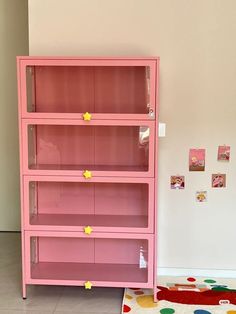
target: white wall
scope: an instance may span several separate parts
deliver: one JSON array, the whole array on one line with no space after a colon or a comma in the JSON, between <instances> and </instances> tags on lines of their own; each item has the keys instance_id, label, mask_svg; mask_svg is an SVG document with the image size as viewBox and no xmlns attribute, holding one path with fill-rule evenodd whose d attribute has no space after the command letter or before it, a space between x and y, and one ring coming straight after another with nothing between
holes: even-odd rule
<instances>
[{"instance_id":1,"label":"white wall","mask_svg":"<svg viewBox=\"0 0 236 314\"><path fill-rule=\"evenodd\" d=\"M236 211L235 200L236 190L234 181L236 177L236 86L236 41L236 0L121 0L117 1L105 0L46 0L29 0L29 47L31 55L96 55L100 56L115 55L121 56L128 55L157 55L161 57L160 76L160 121L167 122L167 137L160 139L159 168L159 248L158 266L165 272L174 268L196 268L195 274L199 274L199 269L212 269L236 270L236 253L234 246L236 239ZM206 148L206 171L202 173L188 173L188 150L195 147ZM211 190L210 174L217 172L227 173L227 189ZM228 144L232 146L232 158L230 163L220 163L216 161L218 144ZM169 178L172 174L181 174L186 176L186 189L182 191L170 191ZM195 202L195 191L201 189L208 190L208 203L200 204Z\"/></svg>"},{"instance_id":2,"label":"white wall","mask_svg":"<svg viewBox=\"0 0 236 314\"><path fill-rule=\"evenodd\" d=\"M28 54L28 21L27 17L28 13L27 4L27 0L0 0L0 89L0 167L0 231L14 231L19 230L20 226L19 184L19 165L18 132L17 105L16 63L16 55Z\"/></svg>"}]
</instances>

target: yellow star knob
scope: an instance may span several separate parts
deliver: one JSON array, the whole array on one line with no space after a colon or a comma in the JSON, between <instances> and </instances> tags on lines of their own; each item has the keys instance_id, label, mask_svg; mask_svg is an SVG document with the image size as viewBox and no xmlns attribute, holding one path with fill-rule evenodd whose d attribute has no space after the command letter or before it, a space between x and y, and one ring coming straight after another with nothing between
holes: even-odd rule
<instances>
[{"instance_id":1,"label":"yellow star knob","mask_svg":"<svg viewBox=\"0 0 236 314\"><path fill-rule=\"evenodd\" d=\"M85 284L85 289L91 289L92 287L92 283L89 281L85 282L84 286Z\"/></svg>"},{"instance_id":2,"label":"yellow star knob","mask_svg":"<svg viewBox=\"0 0 236 314\"><path fill-rule=\"evenodd\" d=\"M85 234L91 235L89 234L91 234L93 230L90 226L86 226L85 228L84 226L84 230Z\"/></svg>"},{"instance_id":3,"label":"yellow star knob","mask_svg":"<svg viewBox=\"0 0 236 314\"><path fill-rule=\"evenodd\" d=\"M89 112L85 112L83 115L83 120L86 121L90 121L92 116Z\"/></svg>"},{"instance_id":4,"label":"yellow star knob","mask_svg":"<svg viewBox=\"0 0 236 314\"><path fill-rule=\"evenodd\" d=\"M87 170L86 169L83 173L84 178L87 179L91 178L92 176L92 175L91 171Z\"/></svg>"}]
</instances>

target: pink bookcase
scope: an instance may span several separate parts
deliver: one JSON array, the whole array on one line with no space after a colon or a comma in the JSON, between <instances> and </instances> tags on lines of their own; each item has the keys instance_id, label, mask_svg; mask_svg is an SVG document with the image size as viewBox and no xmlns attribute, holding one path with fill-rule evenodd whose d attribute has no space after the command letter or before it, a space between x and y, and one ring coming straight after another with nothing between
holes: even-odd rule
<instances>
[{"instance_id":1,"label":"pink bookcase","mask_svg":"<svg viewBox=\"0 0 236 314\"><path fill-rule=\"evenodd\" d=\"M87 289L97 286L116 287L153 288L156 301L156 256L157 186L158 74L159 58L89 58L57 57L18 57L18 87L21 183L23 298L26 298L26 286L30 284L51 285L68 285L83 286Z\"/></svg>"}]
</instances>

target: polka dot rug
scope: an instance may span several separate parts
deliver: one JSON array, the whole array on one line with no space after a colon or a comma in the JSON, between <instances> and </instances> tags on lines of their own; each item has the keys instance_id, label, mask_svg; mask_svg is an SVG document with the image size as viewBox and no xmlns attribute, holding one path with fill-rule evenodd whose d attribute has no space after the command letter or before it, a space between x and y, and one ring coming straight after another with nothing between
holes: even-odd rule
<instances>
[{"instance_id":1,"label":"polka dot rug","mask_svg":"<svg viewBox=\"0 0 236 314\"><path fill-rule=\"evenodd\" d=\"M148 289L126 288L124 294L122 309L122 314L130 313L131 314L236 314L236 280L234 279L186 277L159 277L158 284L158 302L154 304L153 299L152 290Z\"/></svg>"}]
</instances>

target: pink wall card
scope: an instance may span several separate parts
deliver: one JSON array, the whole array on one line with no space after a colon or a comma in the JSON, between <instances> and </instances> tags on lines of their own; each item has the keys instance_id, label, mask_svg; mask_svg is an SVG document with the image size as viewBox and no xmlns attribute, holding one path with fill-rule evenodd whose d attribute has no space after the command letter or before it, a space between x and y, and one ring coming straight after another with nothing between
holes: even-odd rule
<instances>
[{"instance_id":1,"label":"pink wall card","mask_svg":"<svg viewBox=\"0 0 236 314\"><path fill-rule=\"evenodd\" d=\"M226 174L212 174L212 187L215 188L221 188L226 187Z\"/></svg>"},{"instance_id":2,"label":"pink wall card","mask_svg":"<svg viewBox=\"0 0 236 314\"><path fill-rule=\"evenodd\" d=\"M206 202L207 200L207 191L197 191L196 194L196 201L199 202Z\"/></svg>"},{"instance_id":3,"label":"pink wall card","mask_svg":"<svg viewBox=\"0 0 236 314\"><path fill-rule=\"evenodd\" d=\"M171 176L171 189L184 189L185 185L185 177L183 176Z\"/></svg>"},{"instance_id":4,"label":"pink wall card","mask_svg":"<svg viewBox=\"0 0 236 314\"><path fill-rule=\"evenodd\" d=\"M190 149L189 154L189 171L204 171L205 169L205 149Z\"/></svg>"},{"instance_id":5,"label":"pink wall card","mask_svg":"<svg viewBox=\"0 0 236 314\"><path fill-rule=\"evenodd\" d=\"M230 146L222 145L224 146L219 146L218 149L218 161L229 161L230 159Z\"/></svg>"}]
</instances>

